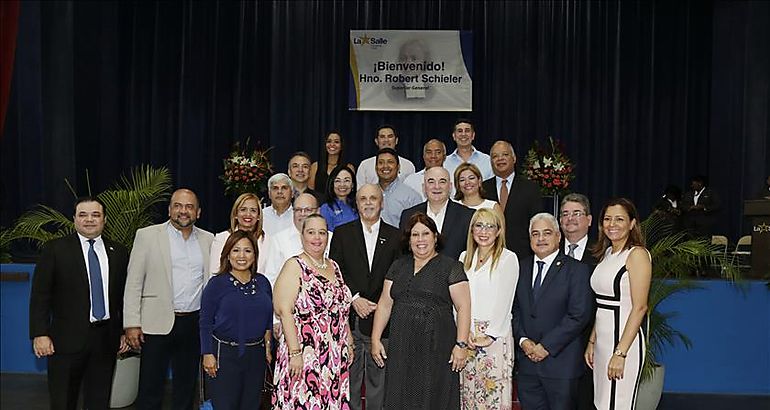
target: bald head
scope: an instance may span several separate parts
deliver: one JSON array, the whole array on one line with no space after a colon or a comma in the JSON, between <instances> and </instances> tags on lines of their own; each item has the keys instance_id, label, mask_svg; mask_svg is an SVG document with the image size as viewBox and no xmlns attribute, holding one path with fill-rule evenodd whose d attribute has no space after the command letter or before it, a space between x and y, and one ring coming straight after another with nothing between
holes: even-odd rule
<instances>
[{"instance_id":1,"label":"bald head","mask_svg":"<svg viewBox=\"0 0 770 410\"><path fill-rule=\"evenodd\" d=\"M442 205L449 199L450 185L449 172L441 166L437 166L428 169L425 171L424 176L423 189L429 203L436 205Z\"/></svg>"},{"instance_id":2,"label":"bald head","mask_svg":"<svg viewBox=\"0 0 770 410\"><path fill-rule=\"evenodd\" d=\"M169 214L170 222L175 228L184 232L190 232L193 226L199 217L201 212L198 199L195 193L188 189L178 189L172 194L169 206Z\"/></svg>"},{"instance_id":3,"label":"bald head","mask_svg":"<svg viewBox=\"0 0 770 410\"><path fill-rule=\"evenodd\" d=\"M516 156L512 145L506 141L500 140L494 143L490 151L490 159L494 174L499 177L506 178L510 176L514 169L516 162Z\"/></svg>"}]
</instances>

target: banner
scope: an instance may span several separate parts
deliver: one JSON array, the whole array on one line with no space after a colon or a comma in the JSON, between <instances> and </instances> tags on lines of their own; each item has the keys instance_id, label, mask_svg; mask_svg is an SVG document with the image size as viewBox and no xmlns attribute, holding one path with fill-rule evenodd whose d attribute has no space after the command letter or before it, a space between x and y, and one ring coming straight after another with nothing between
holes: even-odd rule
<instances>
[{"instance_id":1,"label":"banner","mask_svg":"<svg viewBox=\"0 0 770 410\"><path fill-rule=\"evenodd\" d=\"M472 33L468 31L378 31L350 30L350 73L349 110L400 111L472 111Z\"/></svg>"}]
</instances>

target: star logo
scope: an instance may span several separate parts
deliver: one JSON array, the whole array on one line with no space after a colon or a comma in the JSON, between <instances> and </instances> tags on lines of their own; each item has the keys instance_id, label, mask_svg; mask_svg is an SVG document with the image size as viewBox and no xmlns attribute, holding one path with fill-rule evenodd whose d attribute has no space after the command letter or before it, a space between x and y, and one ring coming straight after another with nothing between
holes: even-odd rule
<instances>
[{"instance_id":1,"label":"star logo","mask_svg":"<svg viewBox=\"0 0 770 410\"><path fill-rule=\"evenodd\" d=\"M763 233L767 232L770 233L770 225L769 225L766 223L762 223L762 224L754 226L754 231L756 232Z\"/></svg>"},{"instance_id":2,"label":"star logo","mask_svg":"<svg viewBox=\"0 0 770 410\"><path fill-rule=\"evenodd\" d=\"M371 37L370 37L366 34L365 33L363 37L360 37L361 43L361 44L365 45L370 43L370 41Z\"/></svg>"}]
</instances>

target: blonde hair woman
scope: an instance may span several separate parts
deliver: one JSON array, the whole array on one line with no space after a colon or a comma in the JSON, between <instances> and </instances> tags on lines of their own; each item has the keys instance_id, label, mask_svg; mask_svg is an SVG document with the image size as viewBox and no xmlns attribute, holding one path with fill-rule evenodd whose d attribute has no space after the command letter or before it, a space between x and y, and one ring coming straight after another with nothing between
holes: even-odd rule
<instances>
[{"instance_id":1,"label":"blonde hair woman","mask_svg":"<svg viewBox=\"0 0 770 410\"><path fill-rule=\"evenodd\" d=\"M249 232L258 248L258 258L256 266L256 272L264 273L265 260L267 256L265 234L263 230L263 224L262 205L258 196L253 193L243 193L236 198L231 209L230 220L230 229L219 233L215 237L210 249L210 272L220 272L220 256L227 240L234 231L241 230Z\"/></svg>"},{"instance_id":2,"label":"blonde hair woman","mask_svg":"<svg viewBox=\"0 0 770 410\"><path fill-rule=\"evenodd\" d=\"M512 409L512 374L514 362L514 345L511 322L511 314L519 273L519 266L516 254L505 248L505 226L501 213L490 208L481 208L474 213L468 230L467 249L460 256L469 282L471 297L471 332L468 361L461 374L461 403L463 409Z\"/></svg>"}]
</instances>

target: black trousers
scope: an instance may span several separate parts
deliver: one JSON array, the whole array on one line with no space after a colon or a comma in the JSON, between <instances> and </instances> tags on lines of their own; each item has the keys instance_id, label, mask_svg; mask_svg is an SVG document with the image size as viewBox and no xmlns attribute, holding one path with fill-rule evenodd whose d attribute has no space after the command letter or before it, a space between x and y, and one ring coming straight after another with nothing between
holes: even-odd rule
<instances>
[{"instance_id":1,"label":"black trousers","mask_svg":"<svg viewBox=\"0 0 770 410\"><path fill-rule=\"evenodd\" d=\"M580 378L578 382L578 410L596 410L593 402L594 396L593 377L593 373L589 367Z\"/></svg>"},{"instance_id":2,"label":"black trousers","mask_svg":"<svg viewBox=\"0 0 770 410\"><path fill-rule=\"evenodd\" d=\"M213 407L217 410L255 410L260 408L262 390L266 368L266 354L264 344L246 347L243 356L239 356L239 348L219 343L215 340L213 346L219 345L218 358L218 369L215 378L208 377Z\"/></svg>"},{"instance_id":3,"label":"black trousers","mask_svg":"<svg viewBox=\"0 0 770 410\"><path fill-rule=\"evenodd\" d=\"M88 331L87 344L81 352L68 354L56 353L48 358L48 371L47 375L51 409L60 410L76 410L78 399L82 383L84 396L84 406L90 410L104 410L109 409L110 397L117 352L115 342L110 337L109 319L92 327ZM56 348L56 340L53 347Z\"/></svg>"},{"instance_id":4,"label":"black trousers","mask_svg":"<svg viewBox=\"0 0 770 410\"><path fill-rule=\"evenodd\" d=\"M196 397L196 391L200 361L199 314L195 312L184 316L177 316L170 334L164 335L144 335L145 341L142 350L140 370L139 391L136 406L143 410L157 410L161 408L169 362L172 370L172 410L191 410Z\"/></svg>"},{"instance_id":5,"label":"black trousers","mask_svg":"<svg viewBox=\"0 0 770 410\"><path fill-rule=\"evenodd\" d=\"M568 379L546 378L535 375L526 375L518 374L518 392L522 410L573 410L577 408L577 392L578 378Z\"/></svg>"}]
</instances>

